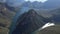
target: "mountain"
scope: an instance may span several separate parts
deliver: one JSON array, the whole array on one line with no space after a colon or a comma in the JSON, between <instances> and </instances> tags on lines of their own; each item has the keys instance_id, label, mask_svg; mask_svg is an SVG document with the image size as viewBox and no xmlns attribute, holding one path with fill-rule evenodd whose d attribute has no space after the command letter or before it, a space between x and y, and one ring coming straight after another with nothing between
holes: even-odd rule
<instances>
[{"instance_id":1,"label":"mountain","mask_svg":"<svg viewBox=\"0 0 60 34\"><path fill-rule=\"evenodd\" d=\"M55 22L59 23L60 21L60 8L53 10L50 12L52 15L51 19Z\"/></svg>"},{"instance_id":2,"label":"mountain","mask_svg":"<svg viewBox=\"0 0 60 34\"><path fill-rule=\"evenodd\" d=\"M14 34L29 34L41 27L46 23L49 21L45 18L37 14L38 13L34 10L32 9L27 12L23 14L18 18L17 22L16 26L17 24L16 29L11 33ZM47 21L46 22L46 20L47 20Z\"/></svg>"},{"instance_id":3,"label":"mountain","mask_svg":"<svg viewBox=\"0 0 60 34\"><path fill-rule=\"evenodd\" d=\"M11 20L15 14L15 12L11 11L10 10L6 8L5 3L0 3L0 26L4 26L7 27L8 25L8 28L10 23L11 21Z\"/></svg>"},{"instance_id":4,"label":"mountain","mask_svg":"<svg viewBox=\"0 0 60 34\"><path fill-rule=\"evenodd\" d=\"M43 5L43 3L39 2L36 1L31 3L29 0L28 2L24 2L22 5L22 7L28 7L38 9L42 7Z\"/></svg>"},{"instance_id":5,"label":"mountain","mask_svg":"<svg viewBox=\"0 0 60 34\"><path fill-rule=\"evenodd\" d=\"M20 8L25 7L27 7L37 9L47 9L51 10L52 9L59 8L60 6L60 0L49 0L43 3L41 2L36 2L38 1L33 2L27 1L28 2L21 0L16 0L16 3L14 0L12 1L13 0L10 0L6 1L6 3L7 8L11 9L12 10L13 10L18 7Z\"/></svg>"},{"instance_id":6,"label":"mountain","mask_svg":"<svg viewBox=\"0 0 60 34\"><path fill-rule=\"evenodd\" d=\"M15 12L14 11L10 11L7 7L6 9L5 3L1 3L0 4L0 34L8 34L9 29L8 29L12 20L12 19L15 14ZM1 2L1 0L0 1Z\"/></svg>"},{"instance_id":7,"label":"mountain","mask_svg":"<svg viewBox=\"0 0 60 34\"><path fill-rule=\"evenodd\" d=\"M38 31L37 31L33 34L60 34L60 25L56 25L54 26L48 27L42 30Z\"/></svg>"},{"instance_id":8,"label":"mountain","mask_svg":"<svg viewBox=\"0 0 60 34\"><path fill-rule=\"evenodd\" d=\"M49 9L53 9L58 8L60 7L60 0L47 0L49 1L45 2L43 8Z\"/></svg>"},{"instance_id":9,"label":"mountain","mask_svg":"<svg viewBox=\"0 0 60 34\"><path fill-rule=\"evenodd\" d=\"M22 8L24 6L25 7L29 7L37 9L52 9L59 8L60 6L60 0L49 0L44 3L38 2L37 1L33 2L27 1L29 2L25 2L22 4Z\"/></svg>"}]
</instances>

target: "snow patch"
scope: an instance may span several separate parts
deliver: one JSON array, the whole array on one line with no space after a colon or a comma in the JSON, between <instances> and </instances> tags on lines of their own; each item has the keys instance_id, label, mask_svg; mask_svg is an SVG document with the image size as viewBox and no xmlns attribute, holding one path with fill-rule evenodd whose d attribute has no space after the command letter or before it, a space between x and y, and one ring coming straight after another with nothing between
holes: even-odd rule
<instances>
[{"instance_id":1,"label":"snow patch","mask_svg":"<svg viewBox=\"0 0 60 34\"><path fill-rule=\"evenodd\" d=\"M45 2L48 0L24 0L26 1L35 2L35 1L44 3Z\"/></svg>"},{"instance_id":2,"label":"snow patch","mask_svg":"<svg viewBox=\"0 0 60 34\"><path fill-rule=\"evenodd\" d=\"M41 29L44 29L51 26L54 26L56 24L52 23L49 22L45 24Z\"/></svg>"}]
</instances>

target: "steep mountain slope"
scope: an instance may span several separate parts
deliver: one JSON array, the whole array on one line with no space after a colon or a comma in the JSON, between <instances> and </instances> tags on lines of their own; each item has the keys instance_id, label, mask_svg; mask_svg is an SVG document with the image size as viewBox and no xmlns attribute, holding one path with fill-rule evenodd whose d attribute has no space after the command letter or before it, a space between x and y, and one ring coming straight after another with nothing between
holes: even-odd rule
<instances>
[{"instance_id":1,"label":"steep mountain slope","mask_svg":"<svg viewBox=\"0 0 60 34\"><path fill-rule=\"evenodd\" d=\"M42 30L36 32L33 34L60 34L60 25L56 25L54 26L48 27Z\"/></svg>"},{"instance_id":2,"label":"steep mountain slope","mask_svg":"<svg viewBox=\"0 0 60 34\"><path fill-rule=\"evenodd\" d=\"M37 14L36 11L35 11L32 9L30 10L22 15L21 15L17 21L17 25L15 30L14 30L12 34L29 34L41 27L46 23L49 21L46 21L47 19Z\"/></svg>"},{"instance_id":3,"label":"steep mountain slope","mask_svg":"<svg viewBox=\"0 0 60 34\"><path fill-rule=\"evenodd\" d=\"M5 3L0 3L0 24L4 24L6 28L6 26L10 26L9 25L11 21L11 20L15 14L15 12L11 11L10 10L6 8ZM0 25L0 26L4 26L2 25Z\"/></svg>"},{"instance_id":4,"label":"steep mountain slope","mask_svg":"<svg viewBox=\"0 0 60 34\"><path fill-rule=\"evenodd\" d=\"M0 3L0 34L8 34L9 29L8 29L12 20L11 19L13 18L14 14L16 13L9 10L5 7L5 3Z\"/></svg>"}]
</instances>

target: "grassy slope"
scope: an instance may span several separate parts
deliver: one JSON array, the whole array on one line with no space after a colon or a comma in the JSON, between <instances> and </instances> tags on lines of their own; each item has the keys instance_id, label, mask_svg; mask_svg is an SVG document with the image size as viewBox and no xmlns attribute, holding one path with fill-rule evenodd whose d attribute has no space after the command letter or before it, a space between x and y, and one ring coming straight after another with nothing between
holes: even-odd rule
<instances>
[{"instance_id":1,"label":"grassy slope","mask_svg":"<svg viewBox=\"0 0 60 34\"><path fill-rule=\"evenodd\" d=\"M7 34L8 30L9 27L12 19L15 14L15 12L9 10L4 6L5 5L0 3L0 34Z\"/></svg>"}]
</instances>

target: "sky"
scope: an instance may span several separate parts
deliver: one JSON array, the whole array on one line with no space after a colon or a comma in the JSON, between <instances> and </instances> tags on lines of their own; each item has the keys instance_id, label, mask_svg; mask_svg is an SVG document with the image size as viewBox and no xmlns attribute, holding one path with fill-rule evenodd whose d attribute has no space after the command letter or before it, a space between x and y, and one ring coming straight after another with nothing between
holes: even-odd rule
<instances>
[{"instance_id":1,"label":"sky","mask_svg":"<svg viewBox=\"0 0 60 34\"><path fill-rule=\"evenodd\" d=\"M48 0L24 0L27 1L34 2L35 1L42 2L43 3L47 1Z\"/></svg>"}]
</instances>

